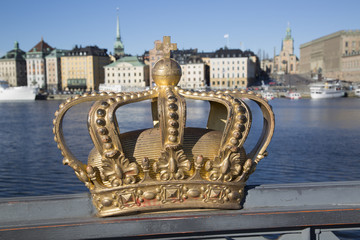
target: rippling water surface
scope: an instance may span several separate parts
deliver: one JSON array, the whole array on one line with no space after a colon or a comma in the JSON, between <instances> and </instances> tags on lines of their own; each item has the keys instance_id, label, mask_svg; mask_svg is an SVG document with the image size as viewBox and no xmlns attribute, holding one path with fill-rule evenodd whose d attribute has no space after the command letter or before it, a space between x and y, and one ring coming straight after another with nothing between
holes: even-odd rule
<instances>
[{"instance_id":1,"label":"rippling water surface","mask_svg":"<svg viewBox=\"0 0 360 240\"><path fill-rule=\"evenodd\" d=\"M276 119L276 128L274 137L268 149L269 156L260 162L255 173L250 178L247 184L287 183L329 181L360 180L360 99L354 98L343 98L341 99L317 100L305 99L297 101L292 101L285 99L276 99L270 102L275 113ZM70 167L62 165L62 157L53 139L52 128L52 121L61 101L36 101L34 102L0 102L0 197L9 197L74 193L87 191L83 184L78 180ZM70 110L64 121L64 132L68 144L79 159L86 162L88 154L93 146L87 130L86 119L90 105L86 104ZM125 132L137 129L151 127L152 122L151 117L150 102L135 103L136 108L124 107L118 110L117 115L121 131ZM205 127L207 119L203 116L208 113L208 102L189 102L189 109L187 126ZM255 143L260 133L262 123L260 110L256 109L253 113L253 128L245 145L247 151L251 151L251 145Z\"/></svg>"}]
</instances>

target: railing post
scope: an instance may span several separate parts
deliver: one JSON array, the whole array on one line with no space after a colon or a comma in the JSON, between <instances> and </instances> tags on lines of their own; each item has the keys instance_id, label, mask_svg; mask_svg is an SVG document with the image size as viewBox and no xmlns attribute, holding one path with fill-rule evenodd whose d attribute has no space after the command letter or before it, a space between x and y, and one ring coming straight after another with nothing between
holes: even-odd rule
<instances>
[{"instance_id":1,"label":"railing post","mask_svg":"<svg viewBox=\"0 0 360 240\"><path fill-rule=\"evenodd\" d=\"M312 240L311 234L312 232L310 227L308 228L306 228L302 231L301 236L301 240Z\"/></svg>"}]
</instances>

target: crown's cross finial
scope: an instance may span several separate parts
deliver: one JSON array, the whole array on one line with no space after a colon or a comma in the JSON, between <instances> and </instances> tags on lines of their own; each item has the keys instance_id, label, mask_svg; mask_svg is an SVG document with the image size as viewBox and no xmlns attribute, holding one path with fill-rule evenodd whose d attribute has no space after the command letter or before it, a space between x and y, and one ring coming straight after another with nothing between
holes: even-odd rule
<instances>
[{"instance_id":1,"label":"crown's cross finial","mask_svg":"<svg viewBox=\"0 0 360 240\"><path fill-rule=\"evenodd\" d=\"M170 58L170 51L173 50L177 50L177 44L175 43L171 43L171 37L169 36L164 36L163 38L163 42L161 43L157 43L156 46L156 50L159 50L163 52L163 58Z\"/></svg>"}]
</instances>

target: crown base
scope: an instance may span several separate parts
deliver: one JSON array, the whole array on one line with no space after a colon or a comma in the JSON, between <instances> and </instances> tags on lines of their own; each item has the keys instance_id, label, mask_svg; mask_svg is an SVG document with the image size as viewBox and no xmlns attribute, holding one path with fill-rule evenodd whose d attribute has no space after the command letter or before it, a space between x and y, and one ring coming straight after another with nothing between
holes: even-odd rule
<instances>
[{"instance_id":1,"label":"crown base","mask_svg":"<svg viewBox=\"0 0 360 240\"><path fill-rule=\"evenodd\" d=\"M241 209L241 201L244 195L244 191L245 183L229 183L219 182L197 181L191 181L191 183L184 183L184 181L169 181L161 183L155 182L138 183L133 186L130 185L107 189L97 189L91 191L94 205L98 211L97 216L102 217L129 214L129 213L146 212L177 210L184 209Z\"/></svg>"}]
</instances>

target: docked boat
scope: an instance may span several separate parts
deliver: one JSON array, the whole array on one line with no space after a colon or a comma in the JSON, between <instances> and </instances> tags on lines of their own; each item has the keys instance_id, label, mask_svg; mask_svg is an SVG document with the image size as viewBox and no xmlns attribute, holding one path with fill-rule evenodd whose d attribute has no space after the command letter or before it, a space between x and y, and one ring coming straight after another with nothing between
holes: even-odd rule
<instances>
[{"instance_id":1,"label":"docked boat","mask_svg":"<svg viewBox=\"0 0 360 240\"><path fill-rule=\"evenodd\" d=\"M301 97L302 97L300 93L296 92L287 92L285 95L286 98L293 100L301 99Z\"/></svg>"},{"instance_id":2,"label":"docked boat","mask_svg":"<svg viewBox=\"0 0 360 240\"><path fill-rule=\"evenodd\" d=\"M358 89L355 89L355 96L360 97L360 88L356 88Z\"/></svg>"},{"instance_id":3,"label":"docked boat","mask_svg":"<svg viewBox=\"0 0 360 240\"><path fill-rule=\"evenodd\" d=\"M24 101L31 100L35 100L36 95L37 91L36 88L21 86L23 87L9 87L9 86L7 82L8 81L0 80L0 101L13 101L17 100Z\"/></svg>"},{"instance_id":4,"label":"docked boat","mask_svg":"<svg viewBox=\"0 0 360 240\"><path fill-rule=\"evenodd\" d=\"M345 96L345 92L342 88L340 81L333 82L329 81L324 83L319 83L311 85L310 86L310 92L311 98L317 99L330 98L336 98L343 97Z\"/></svg>"},{"instance_id":5,"label":"docked boat","mask_svg":"<svg viewBox=\"0 0 360 240\"><path fill-rule=\"evenodd\" d=\"M273 100L274 98L274 94L271 92L262 92L261 94L263 98L269 100Z\"/></svg>"}]
</instances>

